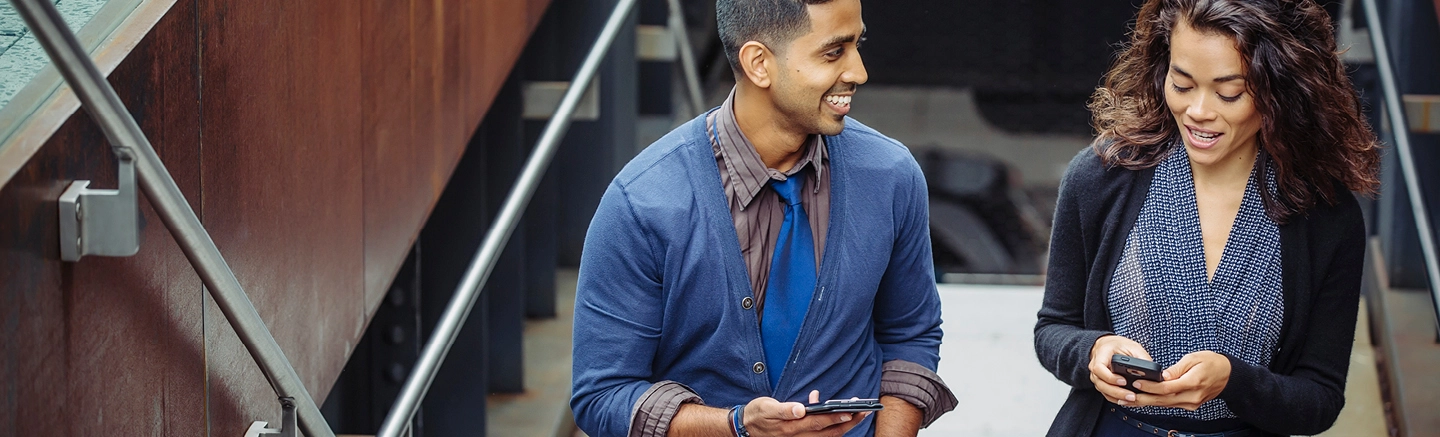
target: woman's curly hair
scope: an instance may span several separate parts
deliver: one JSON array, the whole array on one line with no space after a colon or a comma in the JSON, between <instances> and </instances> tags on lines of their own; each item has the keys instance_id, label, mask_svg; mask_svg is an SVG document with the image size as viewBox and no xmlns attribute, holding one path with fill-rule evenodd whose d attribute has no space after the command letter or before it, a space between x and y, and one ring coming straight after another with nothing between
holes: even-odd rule
<instances>
[{"instance_id":1,"label":"woman's curly hair","mask_svg":"<svg viewBox=\"0 0 1440 437\"><path fill-rule=\"evenodd\" d=\"M1353 191L1373 195L1378 184L1379 146L1363 115L1358 96L1340 60L1330 19L1326 11L1311 0L1146 0L1139 12L1129 42L1120 48L1115 62L1088 103L1097 137L1092 146L1108 165L1136 169L1155 167L1179 141L1179 130L1165 102L1164 86L1169 64L1170 35L1180 19L1197 31L1232 37L1245 64L1245 82L1263 122L1258 134L1262 160L1269 161L1275 171L1276 191L1261 190L1268 217L1281 224L1296 214L1302 214L1320 200L1332 205L1343 195L1336 182ZM1265 180L1266 165L1258 165L1260 180Z\"/></svg>"}]
</instances>

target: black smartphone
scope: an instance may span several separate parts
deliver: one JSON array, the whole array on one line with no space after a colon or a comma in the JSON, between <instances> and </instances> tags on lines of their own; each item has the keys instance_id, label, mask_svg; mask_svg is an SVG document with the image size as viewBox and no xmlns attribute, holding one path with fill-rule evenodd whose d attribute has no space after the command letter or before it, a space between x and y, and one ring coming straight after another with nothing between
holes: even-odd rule
<instances>
[{"instance_id":1,"label":"black smartphone","mask_svg":"<svg viewBox=\"0 0 1440 437\"><path fill-rule=\"evenodd\" d=\"M806 410L806 414L847 413L853 413L869 411L878 411L884 408L878 399L853 399L849 400L829 400L822 404L807 405Z\"/></svg>"},{"instance_id":2,"label":"black smartphone","mask_svg":"<svg viewBox=\"0 0 1440 437\"><path fill-rule=\"evenodd\" d=\"M1143 391L1135 388L1133 384L1136 380L1144 380L1158 382L1164 382L1161 366L1151 361L1119 354L1114 354L1112 358L1111 371L1125 378L1126 382L1125 388L1138 393L1144 393Z\"/></svg>"}]
</instances>

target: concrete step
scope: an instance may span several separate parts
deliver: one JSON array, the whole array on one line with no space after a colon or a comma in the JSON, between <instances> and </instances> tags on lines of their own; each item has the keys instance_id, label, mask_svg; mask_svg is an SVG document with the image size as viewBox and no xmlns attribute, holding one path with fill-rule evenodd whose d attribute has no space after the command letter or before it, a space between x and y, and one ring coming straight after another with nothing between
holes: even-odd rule
<instances>
[{"instance_id":1,"label":"concrete step","mask_svg":"<svg viewBox=\"0 0 1440 437\"><path fill-rule=\"evenodd\" d=\"M556 272L556 317L552 320L526 320L523 340L525 392L518 394L492 394L487 399L487 436L501 436L571 437L576 429L569 405L572 363L572 332L577 270L562 269Z\"/></svg>"},{"instance_id":2,"label":"concrete step","mask_svg":"<svg viewBox=\"0 0 1440 437\"><path fill-rule=\"evenodd\" d=\"M1386 403L1395 435L1409 437L1440 436L1440 392L1440 378L1435 377L1440 370L1440 345L1436 341L1436 322L1432 300L1428 290L1401 289L1390 288L1378 241L1373 241L1367 256L1365 291L1377 355Z\"/></svg>"}]
</instances>

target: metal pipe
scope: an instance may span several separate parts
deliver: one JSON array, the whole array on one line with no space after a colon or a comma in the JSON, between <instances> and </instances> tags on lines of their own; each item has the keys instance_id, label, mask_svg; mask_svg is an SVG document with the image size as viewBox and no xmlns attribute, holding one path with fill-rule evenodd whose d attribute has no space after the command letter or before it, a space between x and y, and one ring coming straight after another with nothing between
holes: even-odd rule
<instances>
[{"instance_id":1,"label":"metal pipe","mask_svg":"<svg viewBox=\"0 0 1440 437\"><path fill-rule=\"evenodd\" d=\"M681 59L682 69L685 77L691 104L695 116L704 113L705 109L692 47L690 43L688 33L683 15L683 10L679 0L668 0L669 8L669 28L675 37Z\"/></svg>"},{"instance_id":2,"label":"metal pipe","mask_svg":"<svg viewBox=\"0 0 1440 437\"><path fill-rule=\"evenodd\" d=\"M516 183L512 188L494 224L487 233L480 249L471 261L461 282L438 322L433 335L426 343L420 358L411 372L380 428L378 437L399 437L408 426L454 341L479 295L481 286L485 283L518 221L571 122L573 114L620 29L635 5L636 0L619 0L597 39L572 80L554 116L548 123Z\"/></svg>"},{"instance_id":3,"label":"metal pipe","mask_svg":"<svg viewBox=\"0 0 1440 437\"><path fill-rule=\"evenodd\" d=\"M112 88L62 20L51 1L40 0L10 0L104 134L119 157L134 157L141 187L227 318L279 397L292 397L296 400L301 430L309 437L330 437L334 435L297 374L272 336L191 207L134 119L125 108Z\"/></svg>"},{"instance_id":4,"label":"metal pipe","mask_svg":"<svg viewBox=\"0 0 1440 437\"><path fill-rule=\"evenodd\" d=\"M1409 200L1422 252L1438 323L1440 323L1440 261L1437 257L1433 230L1425 206L1412 151L1409 141L1407 121L1391 63L1391 59L1375 0L1362 0L1371 41L1385 101L1385 106Z\"/></svg>"}]
</instances>

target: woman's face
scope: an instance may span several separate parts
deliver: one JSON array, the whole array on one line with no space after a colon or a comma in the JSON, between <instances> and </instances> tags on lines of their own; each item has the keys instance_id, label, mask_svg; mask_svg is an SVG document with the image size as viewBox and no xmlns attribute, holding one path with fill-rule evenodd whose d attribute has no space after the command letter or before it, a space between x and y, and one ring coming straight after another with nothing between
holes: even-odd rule
<instances>
[{"instance_id":1,"label":"woman's face","mask_svg":"<svg viewBox=\"0 0 1440 437\"><path fill-rule=\"evenodd\" d=\"M1170 62L1165 84L1165 101L1179 128L1192 164L1206 166L1233 160L1248 160L1254 158L1258 145L1257 137L1262 121L1246 84L1244 62L1233 38L1223 35L1198 32L1180 18L1171 35Z\"/></svg>"}]
</instances>

